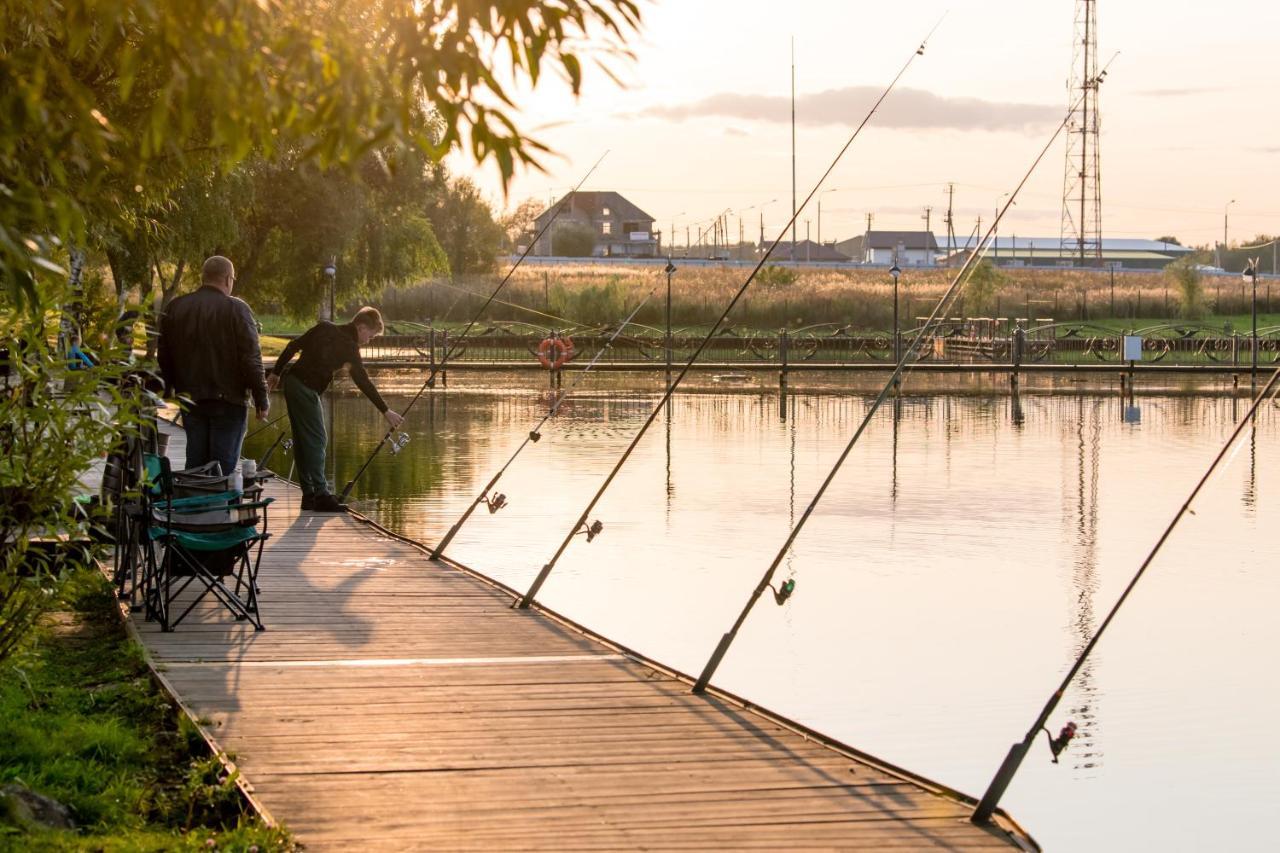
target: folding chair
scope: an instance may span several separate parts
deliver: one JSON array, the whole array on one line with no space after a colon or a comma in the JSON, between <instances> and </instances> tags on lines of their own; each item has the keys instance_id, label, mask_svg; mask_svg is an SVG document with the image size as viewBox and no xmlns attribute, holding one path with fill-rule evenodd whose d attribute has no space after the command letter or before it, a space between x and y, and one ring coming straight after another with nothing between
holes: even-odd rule
<instances>
[{"instance_id":1,"label":"folding chair","mask_svg":"<svg viewBox=\"0 0 1280 853\"><path fill-rule=\"evenodd\" d=\"M144 480L144 453L163 453L161 437L154 408L146 408L140 430L124 432L118 445L108 455L103 475L100 502L110 508L109 533L114 544L112 580L120 600L129 601L132 612L142 608L139 596L144 569L144 548L148 546L147 510L139 493Z\"/></svg>"},{"instance_id":2,"label":"folding chair","mask_svg":"<svg viewBox=\"0 0 1280 853\"><path fill-rule=\"evenodd\" d=\"M248 620L258 630L264 630L258 607L258 572L264 544L271 534L267 530L267 509L274 499L246 500L243 492L227 491L183 497L174 494L181 486L166 457L144 453L146 480L143 489L148 546L142 550L146 561L143 595L147 618L158 621L163 631L172 631L209 595L240 620ZM183 595L195 584L195 596ZM260 485L248 490L261 494Z\"/></svg>"}]
</instances>

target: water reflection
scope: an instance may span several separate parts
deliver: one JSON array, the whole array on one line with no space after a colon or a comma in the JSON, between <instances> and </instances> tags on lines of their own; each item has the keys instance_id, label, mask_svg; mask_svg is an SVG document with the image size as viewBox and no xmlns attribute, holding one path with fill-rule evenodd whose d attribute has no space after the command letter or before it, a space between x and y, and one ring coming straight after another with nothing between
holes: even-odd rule
<instances>
[{"instance_id":1,"label":"water reflection","mask_svg":"<svg viewBox=\"0 0 1280 853\"><path fill-rule=\"evenodd\" d=\"M786 607L756 608L717 676L718 683L891 761L976 794L1097 626L1099 608L1107 609L1246 406L1220 391L1053 388L992 383L958 393L938 394L911 381L874 422L785 561L785 575L801 581ZM1212 485L1072 687L1051 729L1074 717L1082 732L1057 767L1034 753L1004 803L1050 849L1250 847L1251 815L1268 813L1280 791L1280 748L1272 734L1276 688L1255 674L1268 669L1280 632L1271 612L1280 593L1269 544L1280 510L1260 483L1280 475L1277 408L1268 405L1232 465ZM867 393L777 393L776 385L728 393L682 393L664 413L664 433L647 437L597 509L606 531L589 545L579 536L544 590L547 604L683 671L698 671L871 403ZM450 549L456 558L522 590L549 557L661 394L654 388L600 387L575 395L503 477L510 505L499 514L476 513ZM435 543L547 410L546 389L458 387L424 394L412 417L413 440L403 454L378 458L355 491L363 509L408 536ZM384 431L381 418L361 397L343 394L335 400L334 480L344 484ZM1177 822L1141 820L1144 808L1180 817ZM1129 406L1141 406L1141 423L1125 423ZM260 453L276 438L270 430L255 440Z\"/></svg>"}]
</instances>

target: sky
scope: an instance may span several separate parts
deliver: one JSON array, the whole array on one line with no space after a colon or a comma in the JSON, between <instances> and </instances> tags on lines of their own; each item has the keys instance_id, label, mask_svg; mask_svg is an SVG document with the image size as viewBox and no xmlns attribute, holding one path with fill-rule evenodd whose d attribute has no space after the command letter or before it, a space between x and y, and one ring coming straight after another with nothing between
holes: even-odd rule
<instances>
[{"instance_id":1,"label":"sky","mask_svg":"<svg viewBox=\"0 0 1280 853\"><path fill-rule=\"evenodd\" d=\"M474 176L499 211L531 196L546 201L571 189L602 154L609 152L584 189L618 190L683 240L686 227L705 225L727 208L732 236L741 217L747 238L758 236L762 209L767 239L784 226L791 212L790 50L795 44L797 117L797 193L802 201L881 91L939 19L943 21L882 108L823 185L820 234L824 242L862 234L870 212L876 229L921 229L929 205L933 230L941 233L947 183L954 183L955 230L965 235L1015 187L1066 112L1076 0L967 0L872 3L849 0L655 0L643 4L644 25L632 44L633 58L605 55L589 61L580 97L551 75L518 93L524 127L553 149L544 172L522 170L504 195L495 169L453 156L453 170ZM1101 92L1102 229L1105 237L1177 237L1187 245L1221 240L1227 204L1231 243L1280 230L1280 104L1271 34L1280 31L1280 5L1252 0L1223 0L1207 5L1175 0L1119 3L1098 0L1099 59L1112 62ZM1000 226L1002 235L1058 237L1066 149L1059 137ZM818 209L813 203L801 213L797 235L818 238ZM619 76L620 84L592 64L598 59Z\"/></svg>"}]
</instances>

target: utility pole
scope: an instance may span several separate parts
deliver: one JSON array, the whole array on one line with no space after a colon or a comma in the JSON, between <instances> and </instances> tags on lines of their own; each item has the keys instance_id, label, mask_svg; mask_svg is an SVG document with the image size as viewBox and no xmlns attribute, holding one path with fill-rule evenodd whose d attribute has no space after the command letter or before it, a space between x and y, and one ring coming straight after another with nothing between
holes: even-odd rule
<instances>
[{"instance_id":1,"label":"utility pole","mask_svg":"<svg viewBox=\"0 0 1280 853\"><path fill-rule=\"evenodd\" d=\"M948 259L947 263L949 267L955 250L955 237L953 213L954 187L954 183L948 183L947 191L948 199L948 203L945 222L947 227L948 253Z\"/></svg>"},{"instance_id":2,"label":"utility pole","mask_svg":"<svg viewBox=\"0 0 1280 853\"><path fill-rule=\"evenodd\" d=\"M863 254L863 262L868 262L874 259L874 255L870 255L869 236L873 224L874 214L869 211L866 215L866 229L864 233Z\"/></svg>"},{"instance_id":3,"label":"utility pole","mask_svg":"<svg viewBox=\"0 0 1280 853\"><path fill-rule=\"evenodd\" d=\"M736 253L738 260L743 260L742 256L744 240L744 229L742 216L740 214L738 218L739 232L739 239Z\"/></svg>"},{"instance_id":4,"label":"utility pole","mask_svg":"<svg viewBox=\"0 0 1280 853\"><path fill-rule=\"evenodd\" d=\"M930 252L929 247L930 239L932 234L931 229L931 216L932 206L925 206L922 218L926 224L924 243L926 253ZM933 266L932 257L927 265Z\"/></svg>"},{"instance_id":5,"label":"utility pole","mask_svg":"<svg viewBox=\"0 0 1280 853\"><path fill-rule=\"evenodd\" d=\"M805 221L806 227L806 262L811 261L811 255L810 250L812 244L810 240L810 228L809 230L810 220L806 219Z\"/></svg>"},{"instance_id":6,"label":"utility pole","mask_svg":"<svg viewBox=\"0 0 1280 853\"><path fill-rule=\"evenodd\" d=\"M795 262L795 248L797 237L796 217L797 213L796 174L796 123L795 100L795 69L794 36L792 36L791 43L791 116L792 192L792 223L791 262Z\"/></svg>"},{"instance_id":7,"label":"utility pole","mask_svg":"<svg viewBox=\"0 0 1280 853\"><path fill-rule=\"evenodd\" d=\"M764 221L763 210L761 210L759 214L759 241L758 248L759 252L764 252Z\"/></svg>"}]
</instances>

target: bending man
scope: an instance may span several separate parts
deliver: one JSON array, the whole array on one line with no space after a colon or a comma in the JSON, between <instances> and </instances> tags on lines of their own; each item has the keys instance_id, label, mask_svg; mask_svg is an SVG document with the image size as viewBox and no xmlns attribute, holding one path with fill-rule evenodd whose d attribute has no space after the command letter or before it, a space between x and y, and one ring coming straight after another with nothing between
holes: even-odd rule
<instances>
[{"instance_id":1,"label":"bending man","mask_svg":"<svg viewBox=\"0 0 1280 853\"><path fill-rule=\"evenodd\" d=\"M399 427L403 419L399 414L389 409L372 383L362 363L359 348L381 333L384 327L380 313L372 306L359 309L350 323L339 325L322 321L288 344L267 376L267 385L272 390L282 384L292 426L295 454L303 491L302 506L303 511L344 512L346 506L328 491L325 475L326 436L320 397L330 385L334 373L343 366L349 366L352 379L369 400L376 406L393 429ZM296 366L288 370L291 359L297 352L301 353Z\"/></svg>"}]
</instances>

